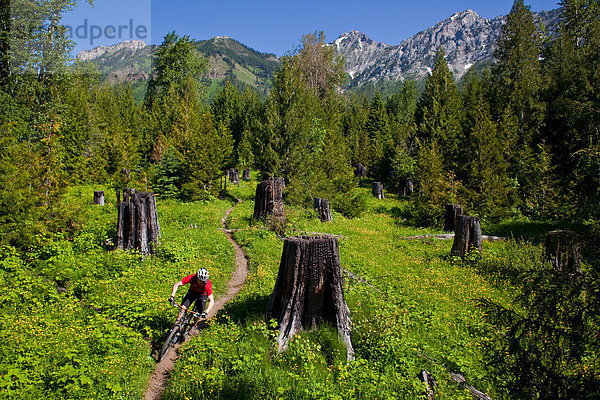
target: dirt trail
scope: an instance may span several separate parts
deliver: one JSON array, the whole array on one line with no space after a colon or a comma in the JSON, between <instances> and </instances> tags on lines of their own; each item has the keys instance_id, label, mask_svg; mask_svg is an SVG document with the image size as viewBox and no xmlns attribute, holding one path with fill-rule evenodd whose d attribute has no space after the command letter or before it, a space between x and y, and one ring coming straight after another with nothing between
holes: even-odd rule
<instances>
[{"instance_id":1,"label":"dirt trail","mask_svg":"<svg viewBox=\"0 0 600 400\"><path fill-rule=\"evenodd\" d=\"M235 206L227 210L221 221L223 227L223 231L235 249L236 267L228 284L228 289L226 294L217 299L208 317L213 317L217 312L223 308L224 304L231 300L239 291L242 287L248 274L248 263L246 255L238 244L233 239L231 235L231 231L226 228L226 221L229 215ZM179 343L167 355L161 362L157 363L156 368L146 390L144 397L145 400L159 400L161 397L167 382L178 356L178 351L181 346ZM237 199L238 204L241 200Z\"/></svg>"}]
</instances>

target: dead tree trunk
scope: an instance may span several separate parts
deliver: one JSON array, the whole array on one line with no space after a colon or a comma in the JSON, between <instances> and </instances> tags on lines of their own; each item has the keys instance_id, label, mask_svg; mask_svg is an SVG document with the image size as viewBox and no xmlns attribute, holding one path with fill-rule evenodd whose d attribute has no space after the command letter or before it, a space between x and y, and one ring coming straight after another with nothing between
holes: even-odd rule
<instances>
[{"instance_id":1,"label":"dead tree trunk","mask_svg":"<svg viewBox=\"0 0 600 400\"><path fill-rule=\"evenodd\" d=\"M445 209L445 214L444 231L453 232L455 229L457 221L457 217L462 214L462 207L457 204L446 204Z\"/></svg>"},{"instance_id":2,"label":"dead tree trunk","mask_svg":"<svg viewBox=\"0 0 600 400\"><path fill-rule=\"evenodd\" d=\"M354 171L355 176L359 178L359 180L366 177L366 168L364 165L360 164L358 164L355 169L355 173Z\"/></svg>"},{"instance_id":3,"label":"dead tree trunk","mask_svg":"<svg viewBox=\"0 0 600 400\"><path fill-rule=\"evenodd\" d=\"M282 197L282 190L285 186L284 178L272 178L257 185L255 199L254 212L253 219L258 220L270 215L272 215L277 218L283 218L284 207Z\"/></svg>"},{"instance_id":4,"label":"dead tree trunk","mask_svg":"<svg viewBox=\"0 0 600 400\"><path fill-rule=\"evenodd\" d=\"M470 251L475 248L479 251L482 251L482 237L480 223L478 218L462 215L457 217L453 247L450 253L454 256L458 256L463 257Z\"/></svg>"},{"instance_id":5,"label":"dead tree trunk","mask_svg":"<svg viewBox=\"0 0 600 400\"><path fill-rule=\"evenodd\" d=\"M323 222L331 222L332 220L331 212L330 211L329 204L327 199L318 198L314 198L314 207L317 211L319 215L320 220Z\"/></svg>"},{"instance_id":6,"label":"dead tree trunk","mask_svg":"<svg viewBox=\"0 0 600 400\"><path fill-rule=\"evenodd\" d=\"M242 177L243 180L248 181L251 179L250 174L250 170L246 168L246 169L243 170Z\"/></svg>"},{"instance_id":7,"label":"dead tree trunk","mask_svg":"<svg viewBox=\"0 0 600 400\"><path fill-rule=\"evenodd\" d=\"M383 184L380 182L373 182L372 190L372 194L373 196L378 198L379 199L384 199L383 188Z\"/></svg>"},{"instance_id":8,"label":"dead tree trunk","mask_svg":"<svg viewBox=\"0 0 600 400\"><path fill-rule=\"evenodd\" d=\"M156 207L156 203L154 194L143 192L136 192L132 189L125 189L123 193L123 202L120 201L120 194L117 190L118 205L117 203L118 212L116 249L124 250L137 249L143 254L151 254L155 252L155 245L158 241L160 234L160 229Z\"/></svg>"},{"instance_id":9,"label":"dead tree trunk","mask_svg":"<svg viewBox=\"0 0 600 400\"><path fill-rule=\"evenodd\" d=\"M97 205L105 205L105 192L103 191L94 191L94 204Z\"/></svg>"},{"instance_id":10,"label":"dead tree trunk","mask_svg":"<svg viewBox=\"0 0 600 400\"><path fill-rule=\"evenodd\" d=\"M228 175L229 181L233 184L238 184L240 183L239 176L237 169L229 169L228 171Z\"/></svg>"},{"instance_id":11,"label":"dead tree trunk","mask_svg":"<svg viewBox=\"0 0 600 400\"><path fill-rule=\"evenodd\" d=\"M400 187L399 194L402 196L410 196L414 191L414 185L412 179L408 179L406 180L402 180L400 183Z\"/></svg>"},{"instance_id":12,"label":"dead tree trunk","mask_svg":"<svg viewBox=\"0 0 600 400\"><path fill-rule=\"evenodd\" d=\"M329 322L338 330L347 347L347 359L353 359L354 353L350 337L351 329L350 312L344 298L343 283L337 238L329 236L298 236L284 239L284 246L277 280L266 312L267 318L276 318L279 323L280 334L278 338L279 351L285 351L290 338L303 329L313 329L324 322Z\"/></svg>"},{"instance_id":13,"label":"dead tree trunk","mask_svg":"<svg viewBox=\"0 0 600 400\"><path fill-rule=\"evenodd\" d=\"M581 272L581 262L582 238L574 232L562 230L556 230L548 233L545 240L545 254L551 261L553 265L558 271L565 272Z\"/></svg>"},{"instance_id":14,"label":"dead tree trunk","mask_svg":"<svg viewBox=\"0 0 600 400\"><path fill-rule=\"evenodd\" d=\"M436 396L435 395L435 390L438 388L437 383L432 375L426 371L427 370L422 369L418 376L420 380L426 384L427 388L427 395L426 399L429 400L435 400Z\"/></svg>"}]
</instances>

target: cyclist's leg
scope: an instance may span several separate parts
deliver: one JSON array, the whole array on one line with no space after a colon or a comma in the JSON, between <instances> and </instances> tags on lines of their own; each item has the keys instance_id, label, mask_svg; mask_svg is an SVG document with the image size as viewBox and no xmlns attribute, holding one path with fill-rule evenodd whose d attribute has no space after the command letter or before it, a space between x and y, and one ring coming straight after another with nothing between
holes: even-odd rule
<instances>
[{"instance_id":1,"label":"cyclist's leg","mask_svg":"<svg viewBox=\"0 0 600 400\"><path fill-rule=\"evenodd\" d=\"M206 307L207 298L208 296L204 294L200 296L196 300L195 304L195 308L194 310L198 313L202 313ZM194 320L194 327L196 327L201 318L197 317Z\"/></svg>"},{"instance_id":2,"label":"cyclist's leg","mask_svg":"<svg viewBox=\"0 0 600 400\"><path fill-rule=\"evenodd\" d=\"M195 306L195 311L199 313L202 313L205 309L208 296L205 294L204 294L200 296L199 297L196 301Z\"/></svg>"},{"instance_id":3,"label":"cyclist's leg","mask_svg":"<svg viewBox=\"0 0 600 400\"><path fill-rule=\"evenodd\" d=\"M184 297L181 304L183 308L179 311L179 314L177 319L179 320L183 317L185 310L187 310L196 299L198 297L194 293L188 290L188 291Z\"/></svg>"}]
</instances>

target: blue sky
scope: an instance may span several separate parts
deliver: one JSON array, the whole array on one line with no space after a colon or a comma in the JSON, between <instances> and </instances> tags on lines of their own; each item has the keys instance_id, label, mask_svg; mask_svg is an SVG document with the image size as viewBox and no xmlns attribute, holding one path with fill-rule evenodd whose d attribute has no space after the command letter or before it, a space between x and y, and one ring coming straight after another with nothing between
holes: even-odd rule
<instances>
[{"instance_id":1,"label":"blue sky","mask_svg":"<svg viewBox=\"0 0 600 400\"><path fill-rule=\"evenodd\" d=\"M84 1L62 21L74 30L80 27L75 51L116 43L129 39L141 39L148 43L159 44L166 33L171 31L197 39L208 39L215 36L229 36L258 51L273 53L279 56L296 47L303 34L323 30L328 41L334 40L342 33L356 29L365 33L375 41L396 44L422 30L427 28L459 11L472 9L483 17L491 18L509 13L513 0L440 0L418 1L391 0L297 1L256 0L252 1L230 0L225 2L196 0L94 0L95 5L93 9ZM558 0L526 0L525 4L530 6L533 11L551 10L558 7Z\"/></svg>"}]
</instances>

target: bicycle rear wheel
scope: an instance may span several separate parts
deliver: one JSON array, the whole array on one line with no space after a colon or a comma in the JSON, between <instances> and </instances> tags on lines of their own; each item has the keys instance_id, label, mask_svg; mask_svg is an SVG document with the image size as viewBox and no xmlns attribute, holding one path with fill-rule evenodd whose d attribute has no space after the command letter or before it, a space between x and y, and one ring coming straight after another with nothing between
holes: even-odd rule
<instances>
[{"instance_id":1,"label":"bicycle rear wheel","mask_svg":"<svg viewBox=\"0 0 600 400\"><path fill-rule=\"evenodd\" d=\"M181 329L179 325L175 325L169 332L165 341L158 355L158 361L160 362L166 355L171 347L175 345L179 338L180 330Z\"/></svg>"}]
</instances>

